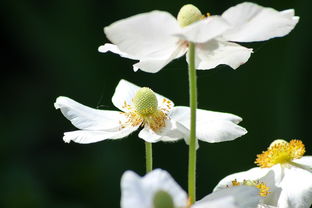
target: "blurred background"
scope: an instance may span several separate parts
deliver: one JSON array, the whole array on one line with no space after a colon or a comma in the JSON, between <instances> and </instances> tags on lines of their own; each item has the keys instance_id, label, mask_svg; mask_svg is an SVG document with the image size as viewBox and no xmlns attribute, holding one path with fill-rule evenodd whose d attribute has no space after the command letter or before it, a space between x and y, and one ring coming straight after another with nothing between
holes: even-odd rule
<instances>
[{"instance_id":1,"label":"blurred background","mask_svg":"<svg viewBox=\"0 0 312 208\"><path fill-rule=\"evenodd\" d=\"M98 46L108 41L104 35L103 28L117 20L136 14L157 9L167 11L176 16L181 6L190 2L160 0L156 1L134 0L130 1L62 0L45 1L31 0L25 1L4 0L0 2L0 16L2 41L1 52L1 98L0 181L0 207L9 208L64 207L68 208L119 207L120 195L120 178L125 170L133 170L140 175L144 175L144 142L137 137L137 132L124 139L116 141L107 141L86 145L72 143L67 144L62 141L63 132L76 129L53 105L57 97L63 95L94 108L117 110L110 101L115 88L120 79L125 79L138 85L150 87L155 91L173 100L176 105L188 105L188 93L187 66L184 57L174 61L163 70L156 74L132 71L133 60L124 59L112 53L102 54L97 51ZM244 44L255 49L248 62L235 71L224 65L208 71L198 71L199 103L200 108L237 114L245 120L240 124L248 129L248 134L232 142L212 144L200 142L198 153L198 199L210 193L219 180L229 174L253 168L256 154L261 153L275 139L301 139L306 145L308 155L312 155L311 126L311 54L312 38L311 0L261 0L253 2L280 10L295 8L296 14L301 18L299 24L288 36L261 43ZM168 170L180 185L187 191L187 161L188 149L183 140L173 144L158 143L154 145L154 166ZM241 1L194 0L190 3L194 3L202 12L218 14Z\"/></svg>"}]
</instances>

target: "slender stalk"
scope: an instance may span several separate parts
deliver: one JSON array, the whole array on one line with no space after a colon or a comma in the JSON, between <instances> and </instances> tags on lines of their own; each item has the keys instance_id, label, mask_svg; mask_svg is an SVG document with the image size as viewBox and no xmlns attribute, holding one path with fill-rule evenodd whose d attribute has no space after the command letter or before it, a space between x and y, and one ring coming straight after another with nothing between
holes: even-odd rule
<instances>
[{"instance_id":1,"label":"slender stalk","mask_svg":"<svg viewBox=\"0 0 312 208\"><path fill-rule=\"evenodd\" d=\"M190 123L190 134L189 155L188 180L188 192L192 205L196 200L196 142L197 144L196 137L196 120L197 98L197 82L195 64L195 47L194 43L190 43L189 46L189 79L190 101L191 116Z\"/></svg>"},{"instance_id":2,"label":"slender stalk","mask_svg":"<svg viewBox=\"0 0 312 208\"><path fill-rule=\"evenodd\" d=\"M152 172L153 166L152 151L152 143L146 142L145 143L146 160L146 173L150 172L151 170Z\"/></svg>"}]
</instances>

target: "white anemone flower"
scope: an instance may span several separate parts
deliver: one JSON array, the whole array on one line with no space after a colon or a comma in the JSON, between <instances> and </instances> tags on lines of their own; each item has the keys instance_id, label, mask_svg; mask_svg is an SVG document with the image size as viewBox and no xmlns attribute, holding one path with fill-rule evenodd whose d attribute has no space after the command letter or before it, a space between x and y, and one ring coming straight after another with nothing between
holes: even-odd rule
<instances>
[{"instance_id":1,"label":"white anemone flower","mask_svg":"<svg viewBox=\"0 0 312 208\"><path fill-rule=\"evenodd\" d=\"M70 98L64 97L58 97L54 105L56 109L60 109L64 116L76 127L81 130L65 132L63 138L65 142L73 141L79 143L93 143L108 139L117 139L126 137L141 126L143 127L138 136L148 142L169 141L176 141L183 138L188 143L190 116L190 111L189 107L179 106L175 106L172 101L154 92L150 89L145 87L141 88L125 80L121 80L117 86L114 94L112 98L112 102L121 112L117 111L93 109L78 103ZM210 142L219 142L232 140L247 133L245 129L237 125L242 119L234 114L216 112L198 109L197 112L197 136L199 140Z\"/></svg>"},{"instance_id":2,"label":"white anemone flower","mask_svg":"<svg viewBox=\"0 0 312 208\"><path fill-rule=\"evenodd\" d=\"M309 208L312 203L312 156L302 156L305 152L305 148L303 144L300 140L291 140L289 143L284 140L275 140L267 150L257 156L255 163L259 165L260 167L253 168L247 171L236 173L228 176L221 180L215 188L215 192L227 187L237 181L251 180L260 181L266 184L269 188L269 192L266 197L263 197L259 206L260 207L296 208Z\"/></svg>"},{"instance_id":3,"label":"white anemone flower","mask_svg":"<svg viewBox=\"0 0 312 208\"><path fill-rule=\"evenodd\" d=\"M121 208L226 208L256 208L259 200L258 190L254 187L245 186L233 187L210 194L192 205L190 205L189 200L185 192L173 179L168 172L157 168L143 177L139 176L132 171L128 171L123 174L121 181Z\"/></svg>"},{"instance_id":4,"label":"white anemone flower","mask_svg":"<svg viewBox=\"0 0 312 208\"><path fill-rule=\"evenodd\" d=\"M189 4L182 7L178 15L177 19L166 11L153 11L136 15L125 19L120 20L103 29L107 37L113 44L106 44L99 47L99 51L105 53L108 51L118 54L123 57L140 61L132 66L134 71L141 70L146 72L155 73L160 70L173 60L182 56L186 53L188 54L188 47L190 42L195 43L195 65L196 69L211 69L221 64L227 65L234 69L247 62L253 50L240 45L234 42L247 42L264 41L272 38L285 36L292 30L299 21L299 17L294 15L294 9L279 11L272 8L264 7L248 2L244 2L230 8L224 12L221 16L215 15L204 15L194 6Z\"/></svg>"}]
</instances>

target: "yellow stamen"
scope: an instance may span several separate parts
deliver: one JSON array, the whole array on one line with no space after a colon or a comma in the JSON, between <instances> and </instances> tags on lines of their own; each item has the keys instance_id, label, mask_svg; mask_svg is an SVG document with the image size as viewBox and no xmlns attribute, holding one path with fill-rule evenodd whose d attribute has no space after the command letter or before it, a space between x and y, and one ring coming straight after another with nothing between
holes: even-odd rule
<instances>
[{"instance_id":1,"label":"yellow stamen","mask_svg":"<svg viewBox=\"0 0 312 208\"><path fill-rule=\"evenodd\" d=\"M295 159L299 159L300 158L304 155L305 151L305 147L301 140L291 140L289 143L283 140L275 140L266 151L263 151L262 154L258 154L255 163L262 168L267 168L277 164L282 164L290 162Z\"/></svg>"},{"instance_id":2,"label":"yellow stamen","mask_svg":"<svg viewBox=\"0 0 312 208\"><path fill-rule=\"evenodd\" d=\"M259 195L263 197L267 196L270 192L269 191L269 187L264 184L263 182L251 180L243 180L243 182L238 182L237 179L236 179L232 181L232 186L238 186L242 185L251 186L255 187L259 189Z\"/></svg>"}]
</instances>

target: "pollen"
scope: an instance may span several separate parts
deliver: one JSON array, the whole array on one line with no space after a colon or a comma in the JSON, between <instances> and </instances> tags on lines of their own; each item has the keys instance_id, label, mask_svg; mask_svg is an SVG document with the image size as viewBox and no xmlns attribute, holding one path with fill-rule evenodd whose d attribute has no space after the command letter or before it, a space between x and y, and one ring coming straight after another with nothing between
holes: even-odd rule
<instances>
[{"instance_id":1,"label":"pollen","mask_svg":"<svg viewBox=\"0 0 312 208\"><path fill-rule=\"evenodd\" d=\"M263 197L267 196L270 192L269 191L269 187L265 185L265 183L255 180L243 180L243 182L238 182L236 178L235 180L232 181L232 186L238 186L242 185L251 186L255 187L259 189L259 195Z\"/></svg>"},{"instance_id":2,"label":"pollen","mask_svg":"<svg viewBox=\"0 0 312 208\"><path fill-rule=\"evenodd\" d=\"M255 162L259 167L264 168L268 168L273 166L277 164L284 164L292 161L292 160L301 158L304 155L305 151L305 147L301 140L292 140L288 142L284 140L276 140L268 147L267 151L263 151L262 154L258 154Z\"/></svg>"}]
</instances>

